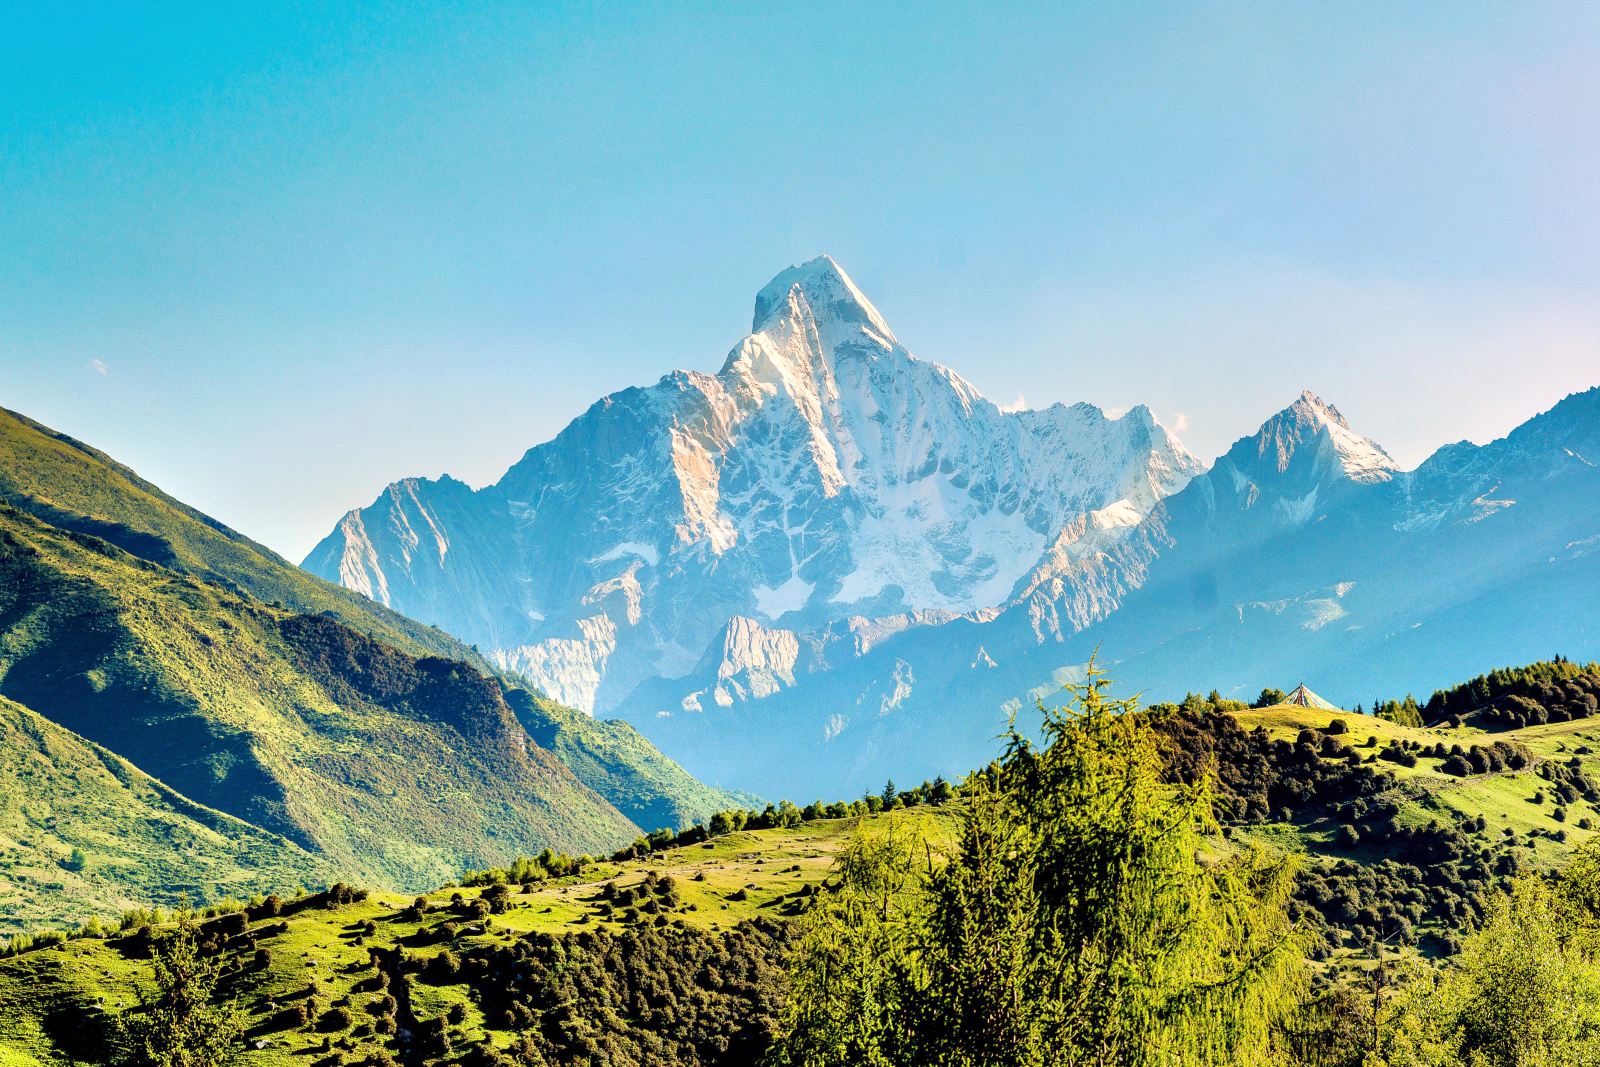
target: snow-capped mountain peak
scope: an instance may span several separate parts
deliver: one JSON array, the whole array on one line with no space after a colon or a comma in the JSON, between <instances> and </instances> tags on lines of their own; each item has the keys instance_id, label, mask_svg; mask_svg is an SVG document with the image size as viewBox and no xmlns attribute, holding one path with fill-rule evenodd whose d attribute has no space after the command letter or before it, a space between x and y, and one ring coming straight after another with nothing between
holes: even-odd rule
<instances>
[{"instance_id":1,"label":"snow-capped mountain peak","mask_svg":"<svg viewBox=\"0 0 1600 1067\"><path fill-rule=\"evenodd\" d=\"M1238 466L1282 475L1289 471L1298 455L1311 457L1319 476L1341 478L1362 483L1388 481L1398 469L1398 465L1376 442L1355 432L1338 409L1306 389L1293 403L1263 424L1256 434L1237 443L1227 456Z\"/></svg>"},{"instance_id":2,"label":"snow-capped mountain peak","mask_svg":"<svg viewBox=\"0 0 1600 1067\"><path fill-rule=\"evenodd\" d=\"M308 558L307 567L476 642L565 702L588 708L613 708L640 684L693 672L737 617L800 634L820 633L844 619L991 612L1023 595L1041 561L1103 551L1203 468L1144 407L1116 420L1087 404L1005 413L955 372L911 355L842 267L825 256L782 270L756 297L753 332L734 347L719 373L674 372L648 388L624 390L595 404L553 440L531 449L498 483L474 494L416 483L349 517Z\"/></svg>"},{"instance_id":3,"label":"snow-capped mountain peak","mask_svg":"<svg viewBox=\"0 0 1600 1067\"><path fill-rule=\"evenodd\" d=\"M1234 692L1283 678L1315 678L1296 657L1338 638L1379 656L1396 640L1427 642L1482 606L1482 618L1502 622L1508 577L1538 576L1541 651L1593 613L1571 596L1596 587L1600 390L1574 396L1496 443L1451 445L1408 474L1334 407L1307 390L1205 469L1143 405L1115 419L1087 402L1004 412L953 371L912 355L836 261L822 257L784 270L759 291L752 326L716 374L687 369L601 399L481 491L452 480L405 479L341 521L304 566L464 638L564 703L626 718L693 769L724 783L774 791L829 780L847 790L914 760L943 773L982 762L1008 706L1048 693L1103 646L1126 680L1191 685L1196 661Z\"/></svg>"},{"instance_id":4,"label":"snow-capped mountain peak","mask_svg":"<svg viewBox=\"0 0 1600 1067\"><path fill-rule=\"evenodd\" d=\"M838 263L829 256L823 255L801 264L791 266L778 274L760 290L756 298L751 333L761 333L773 317L792 313L795 302L803 302L815 317L868 328L889 344L895 344L894 334L878 311Z\"/></svg>"}]
</instances>

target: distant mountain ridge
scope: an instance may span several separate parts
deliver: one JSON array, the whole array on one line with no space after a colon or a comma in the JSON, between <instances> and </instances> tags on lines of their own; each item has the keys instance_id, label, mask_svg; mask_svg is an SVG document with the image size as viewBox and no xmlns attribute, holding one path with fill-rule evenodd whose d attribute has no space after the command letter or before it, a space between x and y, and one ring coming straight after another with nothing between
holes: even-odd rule
<instances>
[{"instance_id":1,"label":"distant mountain ridge","mask_svg":"<svg viewBox=\"0 0 1600 1067\"><path fill-rule=\"evenodd\" d=\"M715 375L684 371L604 399L481 491L454 480L396 482L372 506L349 513L307 559L306 568L480 644L493 658L568 703L627 719L707 780L779 796L853 792L895 774L958 773L985 757L1011 709L1075 677L1097 647L1123 683L1163 697L1207 679L1231 696L1303 682L1350 704L1400 686L1425 686L1513 661L1597 652L1592 622L1562 609L1594 599L1596 393L1578 394L1491 445L1452 444L1409 472L1319 397L1307 391L1205 469L1144 407L1113 420L1089 405L1004 413L953 372L911 356L847 274L826 257L783 271L757 295L753 329Z\"/></svg>"},{"instance_id":2,"label":"distant mountain ridge","mask_svg":"<svg viewBox=\"0 0 1600 1067\"><path fill-rule=\"evenodd\" d=\"M1600 471L1590 458L1600 445L1600 388L1569 397L1494 443L1447 445L1413 471L1401 471L1359 440L1330 406L1307 394L1231 448L1210 470L1158 505L1137 528L1106 551L1061 572L1028 599L984 619L963 618L894 633L859 657L721 715L678 715L638 720L667 751L685 753L699 774L738 781L741 773L778 791L804 789L820 775L832 791L864 788L889 773L959 773L960 765L991 752L1009 711L1056 694L1095 655L1119 680L1153 700L1176 699L1194 687L1252 699L1263 686L1304 684L1345 707L1426 690L1477 671L1561 652L1579 660L1600 655ZM1101 606L1093 618L1067 621L1073 607L1088 600ZM840 718L862 728L840 730Z\"/></svg>"}]
</instances>

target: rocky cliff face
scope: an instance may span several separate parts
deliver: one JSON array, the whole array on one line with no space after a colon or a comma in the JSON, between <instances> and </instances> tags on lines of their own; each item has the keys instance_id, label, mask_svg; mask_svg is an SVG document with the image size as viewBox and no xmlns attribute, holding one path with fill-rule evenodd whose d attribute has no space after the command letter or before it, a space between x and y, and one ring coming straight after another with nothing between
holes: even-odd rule
<instances>
[{"instance_id":1,"label":"rocky cliff face","mask_svg":"<svg viewBox=\"0 0 1600 1067\"><path fill-rule=\"evenodd\" d=\"M1160 500L1184 486L1202 467L1142 406L1115 420L1088 404L1004 413L952 370L913 357L841 268L826 257L783 271L757 295L752 329L715 375L686 371L604 398L549 442L531 449L498 483L477 491L451 479L396 482L370 507L350 512L306 560L305 567L483 647L561 701L599 712L667 704L678 710L759 699L871 647L876 634L990 615L1033 594L1041 575L1097 555L1127 535ZM1088 591L1078 596L1076 622L1110 609Z\"/></svg>"}]
</instances>

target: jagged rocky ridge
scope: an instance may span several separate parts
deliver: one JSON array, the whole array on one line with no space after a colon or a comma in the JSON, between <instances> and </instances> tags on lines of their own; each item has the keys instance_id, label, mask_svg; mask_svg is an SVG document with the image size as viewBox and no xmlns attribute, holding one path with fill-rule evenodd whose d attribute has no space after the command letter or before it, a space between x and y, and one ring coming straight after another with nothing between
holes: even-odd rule
<instances>
[{"instance_id":1,"label":"jagged rocky ridge","mask_svg":"<svg viewBox=\"0 0 1600 1067\"><path fill-rule=\"evenodd\" d=\"M1446 446L1413 471L1399 471L1377 446L1350 431L1337 411L1308 393L1228 452L1109 549L1055 574L1024 600L996 614L897 633L846 665L720 715L674 715L646 725L666 751L691 754L698 774L779 784L778 791L816 792L820 776L833 791L862 789L890 774L956 772L991 753L1008 714L1054 694L1096 654L1120 682L1156 701L1215 686L1226 697L1251 698L1266 684L1287 688L1301 682L1345 707L1430 689L1487 668L1561 653L1580 660L1600 656L1600 467L1600 388L1569 397L1497 442ZM1102 612L1085 625L1058 625L1084 597L1096 597Z\"/></svg>"},{"instance_id":2,"label":"jagged rocky ridge","mask_svg":"<svg viewBox=\"0 0 1600 1067\"><path fill-rule=\"evenodd\" d=\"M1115 420L1089 404L1005 413L954 372L912 356L837 263L825 257L779 273L757 296L751 334L732 349L720 373L674 372L650 388L629 389L601 400L553 440L530 450L497 484L476 491L453 479L403 481L389 487L372 506L349 513L305 561L306 568L478 644L561 701L601 712L625 710L673 685L672 710L687 711L769 695L809 670L864 652L894 632L995 612L1030 592L1042 568L1060 568L1121 538L1163 497L1182 487L1202 466L1142 406Z\"/></svg>"}]
</instances>

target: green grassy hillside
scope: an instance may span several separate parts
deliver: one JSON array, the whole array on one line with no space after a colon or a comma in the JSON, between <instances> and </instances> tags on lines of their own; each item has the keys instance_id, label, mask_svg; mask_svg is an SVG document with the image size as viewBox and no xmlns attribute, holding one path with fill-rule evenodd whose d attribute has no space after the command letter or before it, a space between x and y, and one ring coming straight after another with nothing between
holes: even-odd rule
<instances>
[{"instance_id":1,"label":"green grassy hillside","mask_svg":"<svg viewBox=\"0 0 1600 1067\"><path fill-rule=\"evenodd\" d=\"M1448 951L1481 919L1488 897L1522 871L1552 871L1600 832L1600 718L1587 717L1515 728L1482 727L1478 714L1422 725L1404 725L1366 715L1282 705L1261 709L1191 707L1165 712L1182 777L1209 763L1219 771L1219 808L1232 836L1304 854L1294 910L1301 919L1325 936L1331 957L1363 954L1374 939L1435 954Z\"/></svg>"},{"instance_id":2,"label":"green grassy hillside","mask_svg":"<svg viewBox=\"0 0 1600 1067\"><path fill-rule=\"evenodd\" d=\"M794 918L807 911L856 828L895 825L927 843L929 867L938 863L967 799L925 786L897 796L894 811L871 815L868 802L770 810L743 830L727 816L679 838L635 859L600 860L564 877L562 860L475 874L420 897L393 893L319 895L209 921L202 934L224 967L223 992L245 1012L252 1065L442 1062L627 1063L757 1063L781 1007ZM1327 989L1363 972L1375 939L1411 957L1445 955L1482 919L1493 894L1521 870L1554 867L1594 834L1600 790L1591 778L1600 716L1503 729L1470 716L1454 725L1406 726L1364 715L1284 706L1248 710L1198 699L1148 712L1166 740L1168 771L1175 781L1215 771L1215 806L1223 831L1206 845L1218 855L1257 845L1301 854L1289 913L1311 937L1315 981ZM104 1018L133 1004L149 944L134 926L120 935L38 948L0 962L0 1064L44 1065L103 1056Z\"/></svg>"},{"instance_id":3,"label":"green grassy hillside","mask_svg":"<svg viewBox=\"0 0 1600 1067\"><path fill-rule=\"evenodd\" d=\"M194 901L222 895L246 896L300 884L322 885L334 874L330 865L283 838L185 798L113 754L13 702L0 697L0 764L14 784L0 792L0 936L38 927L107 916L155 900L172 900L185 893Z\"/></svg>"},{"instance_id":4,"label":"green grassy hillside","mask_svg":"<svg viewBox=\"0 0 1600 1067\"><path fill-rule=\"evenodd\" d=\"M59 529L0 504L0 694L115 752L187 797L289 838L347 876L394 887L427 886L510 853L552 846L574 852L607 851L637 834L635 826L569 772L553 754L530 743L493 680L456 661L409 656L324 616L294 615L129 554L92 535ZM31 801L26 781L8 777L3 787Z\"/></svg>"},{"instance_id":5,"label":"green grassy hillside","mask_svg":"<svg viewBox=\"0 0 1600 1067\"><path fill-rule=\"evenodd\" d=\"M148 561L216 583L245 590L258 599L304 613L328 612L353 627L413 651L461 657L461 645L444 633L375 604L356 594L307 575L267 548L168 495L104 453L15 412L0 407L0 499L59 528L91 534Z\"/></svg>"},{"instance_id":6,"label":"green grassy hillside","mask_svg":"<svg viewBox=\"0 0 1600 1067\"><path fill-rule=\"evenodd\" d=\"M92 536L162 570L189 575L226 593L304 615L323 615L416 657L437 656L469 663L480 673L494 675L497 669L448 634L400 615L364 597L306 573L259 544L174 499L100 451L0 407L0 501L60 532ZM734 802L728 795L701 784L627 726L604 722L534 698L517 702L517 717L584 782L647 830L663 826L680 827ZM516 688L515 680L500 676L504 690Z\"/></svg>"},{"instance_id":7,"label":"green grassy hillside","mask_svg":"<svg viewBox=\"0 0 1600 1067\"><path fill-rule=\"evenodd\" d=\"M1325 711L1289 706L1233 713L1245 729L1263 728L1273 739L1292 740L1306 729L1325 734L1333 722L1343 722L1345 731L1335 736L1362 758L1373 757L1372 765L1396 776L1397 785L1377 796L1400 803L1411 822L1421 824L1448 813L1474 820L1484 818L1486 838L1514 839L1524 844L1527 856L1543 868L1564 859L1573 846L1592 840L1600 830L1600 798L1575 791L1567 801L1561 800L1549 776L1559 767L1563 777L1574 771L1585 780L1600 781L1600 718L1491 731L1471 726L1410 727L1364 714ZM1450 757L1432 754L1441 746L1466 750L1496 743L1522 748L1531 756L1526 766L1456 775L1444 769ZM1421 749L1412 765L1385 756L1402 744Z\"/></svg>"},{"instance_id":8,"label":"green grassy hillside","mask_svg":"<svg viewBox=\"0 0 1600 1067\"><path fill-rule=\"evenodd\" d=\"M612 802L622 813L644 830L679 829L708 818L714 812L753 798L737 797L699 782L659 751L630 724L618 719L600 720L522 689L510 688L505 696L520 722L537 744L553 752L579 779Z\"/></svg>"},{"instance_id":9,"label":"green grassy hillside","mask_svg":"<svg viewBox=\"0 0 1600 1067\"><path fill-rule=\"evenodd\" d=\"M476 1043L504 1049L517 1040L519 1025L483 992L474 961L555 944L563 969L577 969L583 956L598 960L618 946L706 956L711 984L696 997L697 1011L706 1012L717 996L771 998L781 955L767 952L761 981L746 972L736 947L742 938L782 939L772 921L801 911L860 819L820 819L792 828L740 832L622 863L601 862L574 876L524 885L439 889L421 898L380 892L340 905L319 897L285 901L279 915L266 908L212 922L226 974L226 992L248 1015L252 1047L243 1062L271 1067L322 1061L329 1054L349 1063L380 1049L396 1050L393 1030L380 1034L374 1012L402 1015L417 1030L439 1021L457 1051ZM127 934L107 940L82 939L0 960L0 1064L53 1064L100 1056L104 1014L131 1005L148 969L141 940ZM877 816L937 825L938 815L920 810ZM373 958L397 951L402 955L375 968ZM618 1027L643 1026L638 1018L614 1021ZM403 984L403 1001L385 1009ZM588 987L581 994L591 1000L601 993ZM310 1024L299 1023L302 1003Z\"/></svg>"}]
</instances>

